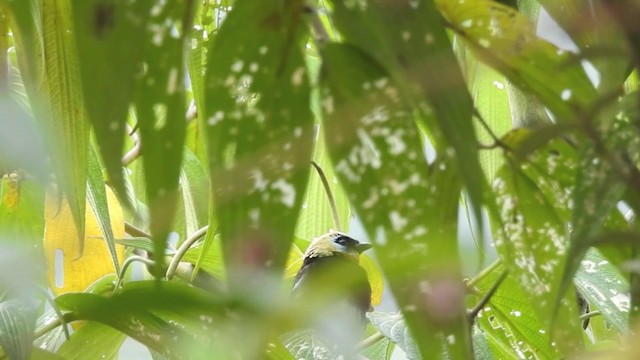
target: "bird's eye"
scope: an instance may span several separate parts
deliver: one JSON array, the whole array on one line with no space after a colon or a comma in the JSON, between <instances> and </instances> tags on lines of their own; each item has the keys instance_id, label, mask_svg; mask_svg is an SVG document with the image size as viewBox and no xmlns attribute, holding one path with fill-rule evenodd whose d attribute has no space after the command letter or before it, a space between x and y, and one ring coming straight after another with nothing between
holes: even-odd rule
<instances>
[{"instance_id":1,"label":"bird's eye","mask_svg":"<svg viewBox=\"0 0 640 360\"><path fill-rule=\"evenodd\" d=\"M343 236L339 236L334 242L340 245L346 246L348 241L348 238Z\"/></svg>"}]
</instances>

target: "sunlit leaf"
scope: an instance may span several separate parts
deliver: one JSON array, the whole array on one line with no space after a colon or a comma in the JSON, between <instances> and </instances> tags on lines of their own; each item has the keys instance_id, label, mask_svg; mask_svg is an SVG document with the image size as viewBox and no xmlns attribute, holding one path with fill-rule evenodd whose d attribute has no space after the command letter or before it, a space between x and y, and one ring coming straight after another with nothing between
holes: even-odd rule
<instances>
[{"instance_id":1,"label":"sunlit leaf","mask_svg":"<svg viewBox=\"0 0 640 360\"><path fill-rule=\"evenodd\" d=\"M47 259L47 277L53 293L57 295L69 292L81 292L92 283L106 274L114 273L115 269L109 249L95 215L90 206L86 207L85 251L81 254L77 242L70 211L64 200L59 208L54 195L49 191L45 205L45 213L44 252ZM124 223L122 210L113 192L107 189L106 198L108 204L112 230L115 238L124 238ZM124 247L120 245L115 245L117 256L121 261L124 256Z\"/></svg>"},{"instance_id":2,"label":"sunlit leaf","mask_svg":"<svg viewBox=\"0 0 640 360\"><path fill-rule=\"evenodd\" d=\"M116 273L120 272L119 255L115 243L114 231L111 224L107 194L101 168L98 159L98 155L94 146L91 146L89 150L88 162L87 189L87 198L99 227L112 259ZM115 225L122 230L123 224L122 214L117 214L121 216L115 219ZM116 206L119 208L119 204L112 200L112 207ZM115 209L116 212L121 211L121 209Z\"/></svg>"},{"instance_id":3,"label":"sunlit leaf","mask_svg":"<svg viewBox=\"0 0 640 360\"><path fill-rule=\"evenodd\" d=\"M42 34L44 53L44 69L45 73L42 104L35 102L35 106L43 106L40 111L35 111L36 118L46 132L54 170L60 194L64 194L73 217L77 232L76 239L79 243L79 250L82 254L84 237L85 223L87 160L89 139L89 123L85 117L84 102L84 95L80 88L80 64L75 44L73 39L70 3L46 0L42 2L42 25Z\"/></svg>"}]
</instances>

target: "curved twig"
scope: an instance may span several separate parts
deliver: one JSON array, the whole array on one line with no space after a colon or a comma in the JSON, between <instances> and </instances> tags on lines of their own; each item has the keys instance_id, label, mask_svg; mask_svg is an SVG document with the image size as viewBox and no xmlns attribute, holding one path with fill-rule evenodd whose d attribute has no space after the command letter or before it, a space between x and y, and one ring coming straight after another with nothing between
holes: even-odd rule
<instances>
[{"instance_id":1,"label":"curved twig","mask_svg":"<svg viewBox=\"0 0 640 360\"><path fill-rule=\"evenodd\" d=\"M209 224L193 232L184 242L183 242L174 255L169 263L165 277L168 281L172 279L181 260L184 255L195 242L199 239L205 235L209 228Z\"/></svg>"},{"instance_id":2,"label":"curved twig","mask_svg":"<svg viewBox=\"0 0 640 360\"><path fill-rule=\"evenodd\" d=\"M318 163L312 160L311 163L316 170L323 184L328 200L331 209L334 222L334 227L335 225L337 231L342 231L342 227L340 221L338 212L334 197L329 185L327 178L323 170Z\"/></svg>"},{"instance_id":3,"label":"curved twig","mask_svg":"<svg viewBox=\"0 0 640 360\"><path fill-rule=\"evenodd\" d=\"M116 293L122 284L124 277L129 266L134 262L140 262L148 266L154 266L155 262L152 260L145 257L134 255L125 260L125 261L122 265L122 269L118 275L118 279L114 290L114 294Z\"/></svg>"}]
</instances>

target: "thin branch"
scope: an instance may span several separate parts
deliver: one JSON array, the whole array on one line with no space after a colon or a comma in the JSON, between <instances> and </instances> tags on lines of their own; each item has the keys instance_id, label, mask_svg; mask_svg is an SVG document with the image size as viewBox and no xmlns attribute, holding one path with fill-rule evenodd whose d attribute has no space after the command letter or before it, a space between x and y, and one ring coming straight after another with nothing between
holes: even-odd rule
<instances>
[{"instance_id":1,"label":"thin branch","mask_svg":"<svg viewBox=\"0 0 640 360\"><path fill-rule=\"evenodd\" d=\"M193 232L181 245L177 250L168 266L167 271L165 276L168 281L172 279L181 260L184 255L194 243L205 235L209 228L209 224Z\"/></svg>"},{"instance_id":2,"label":"thin branch","mask_svg":"<svg viewBox=\"0 0 640 360\"><path fill-rule=\"evenodd\" d=\"M42 294L44 294L45 298L50 304L59 321L63 328L63 332L67 341L68 340L70 339L70 334L67 326L67 322L64 320L64 316L55 302L55 301L51 295L48 291L40 287L38 287Z\"/></svg>"},{"instance_id":3,"label":"thin branch","mask_svg":"<svg viewBox=\"0 0 640 360\"><path fill-rule=\"evenodd\" d=\"M491 264L487 267L475 277L466 282L466 286L469 288L473 287L476 284L489 274L491 272L495 270L501 264L501 260L497 260Z\"/></svg>"},{"instance_id":4,"label":"thin branch","mask_svg":"<svg viewBox=\"0 0 640 360\"><path fill-rule=\"evenodd\" d=\"M488 124L480 113L477 108L474 107L474 114L475 116L493 140L493 143L488 146L480 144L480 148L487 148L485 149L494 148L502 148L505 150L511 150L494 132Z\"/></svg>"},{"instance_id":5,"label":"thin branch","mask_svg":"<svg viewBox=\"0 0 640 360\"><path fill-rule=\"evenodd\" d=\"M131 127L127 124L128 131L134 143L134 145L123 157L121 161L123 166L128 166L142 154L142 147L140 137L135 129L131 129ZM197 118L197 111L194 99L192 100L186 112L185 117L187 124Z\"/></svg>"},{"instance_id":6,"label":"thin branch","mask_svg":"<svg viewBox=\"0 0 640 360\"><path fill-rule=\"evenodd\" d=\"M37 339L43 336L57 327L63 324L67 324L77 320L76 313L69 312L62 315L62 319L56 317L53 321L45 324L39 328L34 332L34 339Z\"/></svg>"},{"instance_id":7,"label":"thin branch","mask_svg":"<svg viewBox=\"0 0 640 360\"><path fill-rule=\"evenodd\" d=\"M599 310L597 310L581 315L578 320L583 321L589 319L592 317L598 316L602 314L601 313Z\"/></svg>"},{"instance_id":8,"label":"thin branch","mask_svg":"<svg viewBox=\"0 0 640 360\"><path fill-rule=\"evenodd\" d=\"M318 14L318 10L311 6L307 6L305 9L310 18L310 24L313 30L314 35L317 45L321 45L325 43L329 40L329 35L322 22Z\"/></svg>"},{"instance_id":9,"label":"thin branch","mask_svg":"<svg viewBox=\"0 0 640 360\"><path fill-rule=\"evenodd\" d=\"M135 237L139 237L152 238L151 234L148 233L142 230L127 222L125 222L125 232L130 235Z\"/></svg>"},{"instance_id":10,"label":"thin branch","mask_svg":"<svg viewBox=\"0 0 640 360\"><path fill-rule=\"evenodd\" d=\"M331 209L334 222L334 227L335 225L337 231L342 231L342 227L340 221L338 212L334 197L328 182L326 175L323 170L317 162L311 161L312 166L315 168L323 184L328 200Z\"/></svg>"},{"instance_id":11,"label":"thin branch","mask_svg":"<svg viewBox=\"0 0 640 360\"><path fill-rule=\"evenodd\" d=\"M378 331L365 339L358 344L356 348L357 351L359 352L366 349L367 348L372 345L385 338L385 337L382 333Z\"/></svg>"},{"instance_id":12,"label":"thin branch","mask_svg":"<svg viewBox=\"0 0 640 360\"><path fill-rule=\"evenodd\" d=\"M473 322L479 312L483 309L490 299L495 293L508 274L508 270L504 270L500 276L497 280L476 306L467 313L468 321Z\"/></svg>"},{"instance_id":13,"label":"thin branch","mask_svg":"<svg viewBox=\"0 0 640 360\"><path fill-rule=\"evenodd\" d=\"M118 280L114 289L114 293L118 291L124 280L124 276L130 265L134 262L140 262L148 266L155 266L155 262L152 260L145 257L134 255L125 260L122 266L122 268L118 276Z\"/></svg>"}]
</instances>

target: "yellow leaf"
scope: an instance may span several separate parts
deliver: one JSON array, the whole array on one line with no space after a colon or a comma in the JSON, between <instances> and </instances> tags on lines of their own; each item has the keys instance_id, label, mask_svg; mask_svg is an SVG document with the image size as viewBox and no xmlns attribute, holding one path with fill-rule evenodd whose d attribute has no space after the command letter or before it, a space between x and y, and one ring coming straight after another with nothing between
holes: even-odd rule
<instances>
[{"instance_id":1,"label":"yellow leaf","mask_svg":"<svg viewBox=\"0 0 640 360\"><path fill-rule=\"evenodd\" d=\"M372 291L371 298L371 302L372 306L376 306L381 303L383 288L384 290L384 282L381 271L380 267L368 256L363 253L360 257L360 264L367 272Z\"/></svg>"},{"instance_id":2,"label":"yellow leaf","mask_svg":"<svg viewBox=\"0 0 640 360\"><path fill-rule=\"evenodd\" d=\"M1 205L8 210L14 210L18 208L20 201L20 186L18 177L14 174L10 174L9 176L4 176L2 179L3 186L0 186L2 190Z\"/></svg>"},{"instance_id":3,"label":"yellow leaf","mask_svg":"<svg viewBox=\"0 0 640 360\"><path fill-rule=\"evenodd\" d=\"M75 224L68 203L64 200L58 205L55 191L48 191L45 206L45 218L44 249L47 260L47 276L50 287L55 295L71 292L82 292L90 285L105 275L116 272L107 246L91 206L87 201L85 216L86 220L85 228L84 251L81 257ZM107 188L107 199L114 238L124 238L124 219L122 209L111 189ZM124 257L124 246L116 244L117 255L121 261Z\"/></svg>"}]
</instances>

